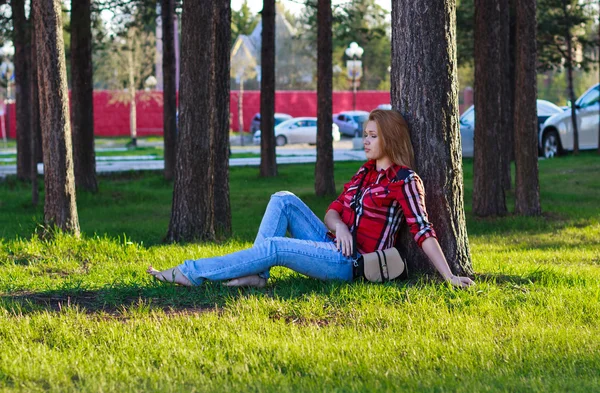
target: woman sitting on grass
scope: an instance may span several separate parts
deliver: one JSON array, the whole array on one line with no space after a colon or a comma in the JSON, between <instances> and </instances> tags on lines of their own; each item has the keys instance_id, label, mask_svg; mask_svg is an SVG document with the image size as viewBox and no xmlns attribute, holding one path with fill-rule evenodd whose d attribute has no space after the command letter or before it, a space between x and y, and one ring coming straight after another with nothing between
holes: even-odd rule
<instances>
[{"instance_id":1,"label":"woman sitting on grass","mask_svg":"<svg viewBox=\"0 0 600 393\"><path fill-rule=\"evenodd\" d=\"M469 278L452 275L426 214L423 183L412 169L414 156L406 122L399 113L393 110L374 110L370 114L364 130L364 149L368 160L345 186L339 197L329 206L323 223L295 194L284 191L272 195L261 223L253 247L224 256L194 260L186 260L183 264L160 272L151 266L146 271L159 280L189 286L201 284L205 281L230 280L225 285L263 287L268 280L270 267L284 266L307 276L323 280L336 280L353 281L355 274L353 264L355 260L353 232L356 228L355 239L358 253L363 254L393 247L400 225L405 217L416 242L423 250L445 280L456 286L468 286L474 283ZM288 231L292 237L285 237Z\"/></svg>"}]
</instances>

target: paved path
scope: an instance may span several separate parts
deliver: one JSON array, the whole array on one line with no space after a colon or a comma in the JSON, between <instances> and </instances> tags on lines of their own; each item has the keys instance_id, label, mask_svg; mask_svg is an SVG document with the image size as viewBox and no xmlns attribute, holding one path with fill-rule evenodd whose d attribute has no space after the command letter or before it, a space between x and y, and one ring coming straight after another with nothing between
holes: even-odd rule
<instances>
[{"instance_id":1,"label":"paved path","mask_svg":"<svg viewBox=\"0 0 600 393\"><path fill-rule=\"evenodd\" d=\"M103 173L136 170L160 170L164 169L164 161L152 159L150 156L113 156L111 157L97 157L96 167L98 173ZM277 156L276 159L278 164L300 163L311 163L316 162L316 149L314 146L302 145L290 146L278 147L276 152ZM334 149L334 161L366 161L364 150L351 150L351 141L335 142ZM260 157L253 157L251 158L232 158L228 161L230 166L256 166L260 165ZM244 147L240 146L232 148L232 153L243 153L241 152L260 154L260 146L250 146ZM0 178L10 175L16 174L16 165L0 165ZM38 164L38 173L43 174L43 164Z\"/></svg>"}]
</instances>

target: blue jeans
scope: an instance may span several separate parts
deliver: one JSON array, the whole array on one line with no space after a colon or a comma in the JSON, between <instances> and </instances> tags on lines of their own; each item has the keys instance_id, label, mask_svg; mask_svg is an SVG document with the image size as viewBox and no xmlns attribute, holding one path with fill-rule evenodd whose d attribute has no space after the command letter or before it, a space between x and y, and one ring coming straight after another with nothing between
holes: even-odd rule
<instances>
[{"instance_id":1,"label":"blue jeans","mask_svg":"<svg viewBox=\"0 0 600 393\"><path fill-rule=\"evenodd\" d=\"M186 261L178 266L182 273L195 285L199 285L206 281L226 280L259 273L263 278L269 278L269 269L274 266L284 266L307 276L323 280L337 280L352 281L352 257L346 257L338 250L325 225L298 197L288 191L281 191L272 195L265 212L253 247L223 256ZM285 237L287 231L292 237Z\"/></svg>"}]
</instances>

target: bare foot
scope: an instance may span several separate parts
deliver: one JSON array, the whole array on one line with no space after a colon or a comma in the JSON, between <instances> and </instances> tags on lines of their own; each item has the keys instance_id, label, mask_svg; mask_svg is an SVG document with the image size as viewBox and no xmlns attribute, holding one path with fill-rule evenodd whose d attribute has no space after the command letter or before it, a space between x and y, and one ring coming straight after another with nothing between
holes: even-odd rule
<instances>
[{"instance_id":1,"label":"bare foot","mask_svg":"<svg viewBox=\"0 0 600 393\"><path fill-rule=\"evenodd\" d=\"M236 278L224 283L225 286L236 287L251 287L262 288L266 286L267 279L261 277L257 275L250 275L247 276Z\"/></svg>"},{"instance_id":2,"label":"bare foot","mask_svg":"<svg viewBox=\"0 0 600 393\"><path fill-rule=\"evenodd\" d=\"M176 267L162 271L156 270L150 265L147 270L147 273L151 275L158 280L163 282L167 282L174 283L185 286L193 286L193 283L182 274L180 270Z\"/></svg>"}]
</instances>

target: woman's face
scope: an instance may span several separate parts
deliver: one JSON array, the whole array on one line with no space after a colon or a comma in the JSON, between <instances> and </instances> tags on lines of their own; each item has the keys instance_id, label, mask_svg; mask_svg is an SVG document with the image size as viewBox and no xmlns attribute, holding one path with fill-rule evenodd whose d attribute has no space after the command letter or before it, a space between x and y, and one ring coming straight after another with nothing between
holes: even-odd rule
<instances>
[{"instance_id":1,"label":"woman's face","mask_svg":"<svg viewBox=\"0 0 600 393\"><path fill-rule=\"evenodd\" d=\"M366 126L363 136L363 141L365 153L368 160L378 160L384 157L381 139L378 134L377 127L375 121L369 121Z\"/></svg>"}]
</instances>

